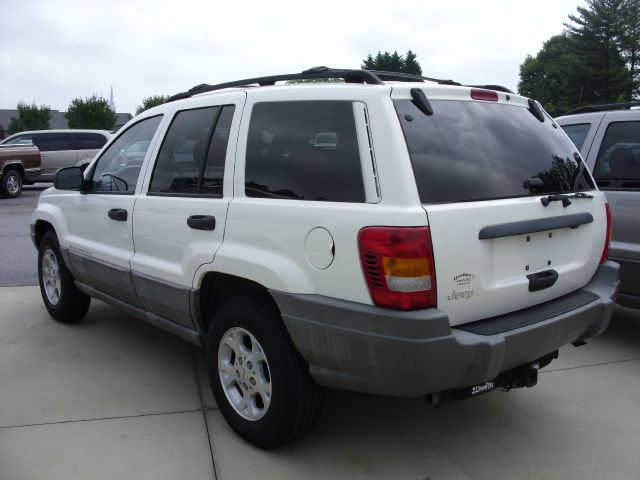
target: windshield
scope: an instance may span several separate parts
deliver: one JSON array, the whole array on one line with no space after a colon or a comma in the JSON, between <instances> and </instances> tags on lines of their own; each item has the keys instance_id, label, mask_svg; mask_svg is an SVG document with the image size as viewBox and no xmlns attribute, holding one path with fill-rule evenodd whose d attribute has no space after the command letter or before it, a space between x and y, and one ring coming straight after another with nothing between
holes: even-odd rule
<instances>
[{"instance_id":1,"label":"windshield","mask_svg":"<svg viewBox=\"0 0 640 480\"><path fill-rule=\"evenodd\" d=\"M489 102L432 100L433 115L425 115L409 100L396 100L394 102L406 139L420 196L422 203L439 203L484 200L545 194L563 193L595 189L594 183L574 146L549 119L542 123L526 108Z\"/></svg>"}]
</instances>

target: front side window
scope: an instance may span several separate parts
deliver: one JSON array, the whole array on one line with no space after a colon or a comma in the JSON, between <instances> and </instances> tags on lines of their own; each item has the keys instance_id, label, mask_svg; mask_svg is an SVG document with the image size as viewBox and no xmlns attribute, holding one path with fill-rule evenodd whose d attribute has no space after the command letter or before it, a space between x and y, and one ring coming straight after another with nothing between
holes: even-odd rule
<instances>
[{"instance_id":1,"label":"front side window","mask_svg":"<svg viewBox=\"0 0 640 480\"><path fill-rule=\"evenodd\" d=\"M343 202L365 202L365 194L354 112L354 103L349 101L290 101L257 103L253 108L247 145L245 180L245 193L247 197Z\"/></svg>"},{"instance_id":2,"label":"front side window","mask_svg":"<svg viewBox=\"0 0 640 480\"><path fill-rule=\"evenodd\" d=\"M93 171L90 182L89 191L96 193L113 193L132 194L135 190L143 159L154 135L160 123L162 116L155 116L143 120L130 127L117 138L103 153L98 160ZM128 155L129 150L135 145L137 150L135 155Z\"/></svg>"},{"instance_id":3,"label":"front side window","mask_svg":"<svg viewBox=\"0 0 640 480\"><path fill-rule=\"evenodd\" d=\"M603 188L626 189L631 188L636 189L640 188L640 121L628 122L615 122L610 124L607 129L597 158L594 170L594 176L599 186Z\"/></svg>"},{"instance_id":4,"label":"front side window","mask_svg":"<svg viewBox=\"0 0 640 480\"><path fill-rule=\"evenodd\" d=\"M571 140L578 150L581 150L583 146L589 131L591 124L587 123L582 124L568 125L560 126Z\"/></svg>"},{"instance_id":5,"label":"front side window","mask_svg":"<svg viewBox=\"0 0 640 480\"><path fill-rule=\"evenodd\" d=\"M151 194L189 195L194 194L202 194L222 196L222 187L225 159L231 123L234 112L234 106L210 107L182 111L176 114L160 149L149 188Z\"/></svg>"}]
</instances>

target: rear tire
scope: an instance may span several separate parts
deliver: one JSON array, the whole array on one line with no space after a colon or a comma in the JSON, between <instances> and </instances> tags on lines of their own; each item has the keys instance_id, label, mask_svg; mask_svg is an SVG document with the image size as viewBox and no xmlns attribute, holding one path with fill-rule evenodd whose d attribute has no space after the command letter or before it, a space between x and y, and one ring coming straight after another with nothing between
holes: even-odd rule
<instances>
[{"instance_id":1,"label":"rear tire","mask_svg":"<svg viewBox=\"0 0 640 480\"><path fill-rule=\"evenodd\" d=\"M250 443L260 448L271 449L280 447L300 439L308 433L318 419L322 405L322 391L310 375L308 365L298 352L290 339L277 310L268 299L261 297L232 297L223 302L215 311L208 334L207 353L210 383L219 408L227 422L236 433Z\"/></svg>"},{"instance_id":2,"label":"rear tire","mask_svg":"<svg viewBox=\"0 0 640 480\"><path fill-rule=\"evenodd\" d=\"M19 196L22 190L23 182L22 176L19 171L15 170L9 170L4 173L0 179L0 193L3 197L10 198L15 198Z\"/></svg>"},{"instance_id":3,"label":"rear tire","mask_svg":"<svg viewBox=\"0 0 640 480\"><path fill-rule=\"evenodd\" d=\"M38 252L38 275L41 294L46 308L50 315L56 320L63 323L70 323L77 322L85 316L90 306L91 297L84 294L77 289L72 276L65 264L61 254L57 237L53 231L47 231L43 236L40 242Z\"/></svg>"}]
</instances>

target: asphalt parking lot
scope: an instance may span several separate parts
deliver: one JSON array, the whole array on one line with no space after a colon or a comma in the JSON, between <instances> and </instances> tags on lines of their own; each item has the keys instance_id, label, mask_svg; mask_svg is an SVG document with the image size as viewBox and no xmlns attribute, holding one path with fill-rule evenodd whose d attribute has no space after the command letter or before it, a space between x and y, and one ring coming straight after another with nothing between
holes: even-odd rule
<instances>
[{"instance_id":1,"label":"asphalt parking lot","mask_svg":"<svg viewBox=\"0 0 640 480\"><path fill-rule=\"evenodd\" d=\"M579 349L571 346L561 349L560 358L542 371L536 388L490 393L471 400L443 405L438 410L420 399L395 399L328 391L323 416L308 438L287 448L271 452L260 451L239 440L222 419L207 385L203 352L162 331L119 312L95 300L86 319L77 325L62 325L51 320L44 309L38 289L35 285L35 252L28 235L29 215L39 191L24 192L21 203L0 202L0 305L0 480L41 479L115 479L382 478L411 479L639 479L640 403L640 312L618 308L609 330ZM11 264L7 251L28 252L32 260Z\"/></svg>"},{"instance_id":2,"label":"asphalt parking lot","mask_svg":"<svg viewBox=\"0 0 640 480\"><path fill-rule=\"evenodd\" d=\"M0 198L0 286L14 286L33 285L37 284L36 265L37 253L30 239L30 232L29 228L31 215L36 205L41 191L48 187L48 184L37 184L33 186L25 186L21 195L13 199Z\"/></svg>"}]
</instances>

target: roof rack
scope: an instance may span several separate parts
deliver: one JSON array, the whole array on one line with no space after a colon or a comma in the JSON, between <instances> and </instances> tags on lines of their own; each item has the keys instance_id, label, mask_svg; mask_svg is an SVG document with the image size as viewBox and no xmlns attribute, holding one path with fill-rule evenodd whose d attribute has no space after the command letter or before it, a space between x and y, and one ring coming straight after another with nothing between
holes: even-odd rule
<instances>
[{"instance_id":1,"label":"roof rack","mask_svg":"<svg viewBox=\"0 0 640 480\"><path fill-rule=\"evenodd\" d=\"M444 85L448 85L461 86L461 84L452 80L446 80L405 73L371 70L367 70L383 81L403 81L407 82L424 81L429 81Z\"/></svg>"},{"instance_id":2,"label":"roof rack","mask_svg":"<svg viewBox=\"0 0 640 480\"><path fill-rule=\"evenodd\" d=\"M376 85L382 85L386 81L422 82L427 81L443 85L461 86L461 84L452 80L439 79L405 73L369 70L335 69L323 66L319 66L297 73L258 77L212 85L206 84L200 84L184 92L179 93L170 97L167 102L188 98L194 95L234 87L265 86L272 85L280 81L339 78L343 78L348 83L362 83ZM477 88L484 88L511 93L509 89L496 85L486 85L484 86L473 86Z\"/></svg>"},{"instance_id":3,"label":"roof rack","mask_svg":"<svg viewBox=\"0 0 640 480\"><path fill-rule=\"evenodd\" d=\"M364 70L334 69L326 67L315 67L299 73L277 75L251 78L213 85L204 84L198 85L186 91L174 95L166 101L169 102L190 97L199 94L234 87L247 87L253 85L265 86L272 85L280 81L332 78L342 78L348 83L364 83L376 85L382 85L383 81L371 72Z\"/></svg>"},{"instance_id":4,"label":"roof rack","mask_svg":"<svg viewBox=\"0 0 640 480\"><path fill-rule=\"evenodd\" d=\"M628 102L624 103L616 103L606 104L594 105L579 107L568 112L563 115L572 115L582 113L587 113L603 111L618 110L623 110L630 109L633 107L640 107L640 102Z\"/></svg>"}]
</instances>

